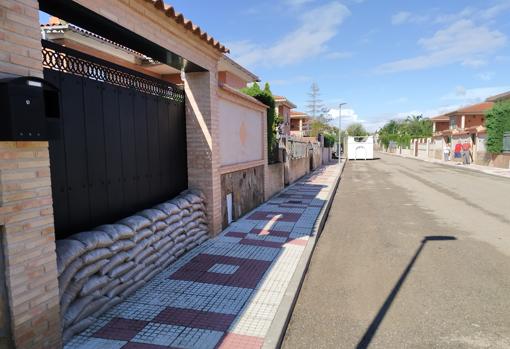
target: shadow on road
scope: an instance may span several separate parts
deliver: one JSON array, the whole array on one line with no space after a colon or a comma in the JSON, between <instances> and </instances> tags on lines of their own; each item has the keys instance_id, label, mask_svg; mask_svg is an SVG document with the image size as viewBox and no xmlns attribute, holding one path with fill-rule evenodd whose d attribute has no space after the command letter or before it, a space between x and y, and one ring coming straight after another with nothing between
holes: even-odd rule
<instances>
[{"instance_id":1,"label":"shadow on road","mask_svg":"<svg viewBox=\"0 0 510 349\"><path fill-rule=\"evenodd\" d=\"M358 349L364 349L368 347L376 333L381 323L399 291L427 242L432 241L448 241L457 240L456 237L450 236L426 236L421 242L419 247L399 279L390 293L382 306L356 347Z\"/></svg>"}]
</instances>

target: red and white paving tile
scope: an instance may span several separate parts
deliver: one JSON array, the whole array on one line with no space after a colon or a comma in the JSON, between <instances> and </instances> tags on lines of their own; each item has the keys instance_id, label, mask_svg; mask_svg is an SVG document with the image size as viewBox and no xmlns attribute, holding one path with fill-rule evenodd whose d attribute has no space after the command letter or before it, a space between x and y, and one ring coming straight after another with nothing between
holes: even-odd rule
<instances>
[{"instance_id":1,"label":"red and white paving tile","mask_svg":"<svg viewBox=\"0 0 510 349\"><path fill-rule=\"evenodd\" d=\"M90 327L65 345L65 349L143 349L188 348L254 349L261 347L297 265L307 244L318 216L329 194L333 189L339 169L337 165L322 167L262 205L238 221L232 224L216 238L212 239L188 253L123 302L104 314Z\"/></svg>"}]
</instances>

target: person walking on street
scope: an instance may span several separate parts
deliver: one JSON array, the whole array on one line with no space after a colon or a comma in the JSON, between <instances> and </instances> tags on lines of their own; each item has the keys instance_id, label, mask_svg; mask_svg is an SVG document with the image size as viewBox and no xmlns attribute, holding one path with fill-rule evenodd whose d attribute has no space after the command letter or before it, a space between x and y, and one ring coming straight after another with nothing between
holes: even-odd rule
<instances>
[{"instance_id":1,"label":"person walking on street","mask_svg":"<svg viewBox=\"0 0 510 349\"><path fill-rule=\"evenodd\" d=\"M471 147L470 143L466 140L462 146L462 150L463 162L464 165L469 165L471 162L471 155L470 151Z\"/></svg>"},{"instance_id":2,"label":"person walking on street","mask_svg":"<svg viewBox=\"0 0 510 349\"><path fill-rule=\"evenodd\" d=\"M444 160L445 161L449 161L450 153L450 147L449 143L445 143L443 150Z\"/></svg>"},{"instance_id":3,"label":"person walking on street","mask_svg":"<svg viewBox=\"0 0 510 349\"><path fill-rule=\"evenodd\" d=\"M457 142L454 149L454 155L455 159L460 159L462 155L461 153L462 151L462 144L459 142Z\"/></svg>"}]
</instances>

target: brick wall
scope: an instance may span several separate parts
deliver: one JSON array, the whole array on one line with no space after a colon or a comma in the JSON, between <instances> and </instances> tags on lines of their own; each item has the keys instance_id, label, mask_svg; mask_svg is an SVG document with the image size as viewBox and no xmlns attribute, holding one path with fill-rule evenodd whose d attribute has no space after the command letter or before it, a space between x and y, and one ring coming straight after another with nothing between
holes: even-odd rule
<instances>
[{"instance_id":1,"label":"brick wall","mask_svg":"<svg viewBox=\"0 0 510 349\"><path fill-rule=\"evenodd\" d=\"M0 142L0 233L3 247L5 285L7 290L9 314L3 313L8 319L13 339L17 348L58 348L60 344L59 304L55 249L48 147L48 142ZM40 33L38 17L38 2L34 0L1 0L0 5L0 75L21 75L42 76Z\"/></svg>"},{"instance_id":2,"label":"brick wall","mask_svg":"<svg viewBox=\"0 0 510 349\"><path fill-rule=\"evenodd\" d=\"M5 272L11 318L12 332L17 348L58 348L60 340L59 305L51 191L51 183L49 165L48 142L0 142L0 232L3 242L6 272Z\"/></svg>"}]
</instances>

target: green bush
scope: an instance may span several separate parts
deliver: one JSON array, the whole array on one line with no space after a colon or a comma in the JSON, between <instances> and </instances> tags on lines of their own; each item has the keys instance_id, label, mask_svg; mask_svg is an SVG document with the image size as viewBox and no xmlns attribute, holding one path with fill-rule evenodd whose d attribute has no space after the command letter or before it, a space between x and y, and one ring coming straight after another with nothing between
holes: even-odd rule
<instances>
[{"instance_id":1,"label":"green bush","mask_svg":"<svg viewBox=\"0 0 510 349\"><path fill-rule=\"evenodd\" d=\"M246 94L255 98L264 104L268 106L267 115L267 130L268 154L270 163L276 160L272 158L278 153L273 150L278 146L278 144L276 136L278 123L278 119L276 114L275 105L275 101L271 91L268 83L265 84L264 90L262 90L258 84L254 83L251 87L241 89L242 92Z\"/></svg>"},{"instance_id":2,"label":"green bush","mask_svg":"<svg viewBox=\"0 0 510 349\"><path fill-rule=\"evenodd\" d=\"M333 147L336 141L336 137L334 135L326 133L325 135L324 133L324 147L328 148Z\"/></svg>"},{"instance_id":3,"label":"green bush","mask_svg":"<svg viewBox=\"0 0 510 349\"><path fill-rule=\"evenodd\" d=\"M510 132L510 101L503 101L495 104L493 108L486 113L487 141L487 150L492 153L498 154L502 152L503 148L503 136L505 132Z\"/></svg>"}]
</instances>

